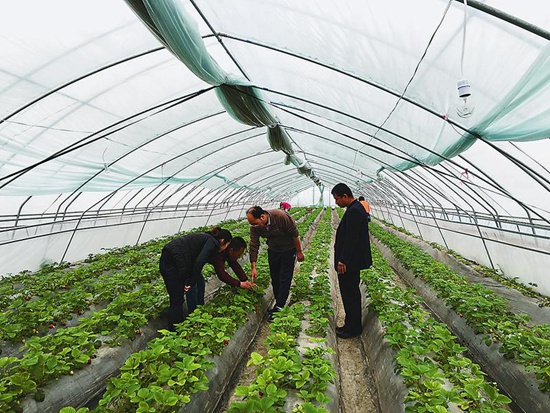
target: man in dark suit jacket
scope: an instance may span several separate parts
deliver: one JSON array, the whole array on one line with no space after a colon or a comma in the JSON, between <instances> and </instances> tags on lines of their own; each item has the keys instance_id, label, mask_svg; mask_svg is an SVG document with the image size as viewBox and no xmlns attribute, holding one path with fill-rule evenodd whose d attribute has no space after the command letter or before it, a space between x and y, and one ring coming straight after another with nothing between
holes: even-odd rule
<instances>
[{"instance_id":1,"label":"man in dark suit jacket","mask_svg":"<svg viewBox=\"0 0 550 413\"><path fill-rule=\"evenodd\" d=\"M372 265L372 260L368 230L368 216L363 206L354 197L349 187L345 184L339 183L332 189L331 193L338 207L346 207L347 209L337 229L335 244L334 264L338 274L339 286L345 312L345 325L337 328L337 336L341 338L350 338L359 336L362 332L361 293L359 288L360 278L360 270L368 268Z\"/></svg>"}]
</instances>

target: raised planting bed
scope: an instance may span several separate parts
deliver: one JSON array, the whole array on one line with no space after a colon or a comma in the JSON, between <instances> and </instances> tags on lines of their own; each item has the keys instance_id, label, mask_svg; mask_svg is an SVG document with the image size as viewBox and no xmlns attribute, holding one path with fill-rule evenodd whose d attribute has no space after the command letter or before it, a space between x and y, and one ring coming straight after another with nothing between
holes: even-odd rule
<instances>
[{"instance_id":1,"label":"raised planting bed","mask_svg":"<svg viewBox=\"0 0 550 413\"><path fill-rule=\"evenodd\" d=\"M235 391L235 401L229 406L228 413L249 412L339 412L338 386L334 384L336 373L333 367L337 362L330 344L335 344L334 333L329 327L329 322L332 317L332 309L330 305L330 290L327 272L330 235L330 215L326 214L317 224L317 231L312 233L306 255L306 260L299 265L299 271L295 272L289 305L274 315L274 320L270 325L270 333L265 342L268 351L266 355L253 352L247 364L255 366L256 377L250 384L237 387Z\"/></svg>"},{"instance_id":2,"label":"raised planting bed","mask_svg":"<svg viewBox=\"0 0 550 413\"><path fill-rule=\"evenodd\" d=\"M60 282L67 286L59 291L62 295L82 290L85 302L78 304L78 316L68 321L52 322L46 332L22 340L22 345L10 344L10 353L19 357L0 357L0 411L19 412L24 405L25 411L56 412L65 405L81 406L103 391L108 378L118 373L119 368L131 353L146 348L147 341L159 335L157 331L164 323L157 319L168 298L158 272L158 254L166 240L156 240L137 247L127 247L88 259L80 266L66 266L52 267L53 272L42 269L40 275L46 283L51 283L58 277L65 277L52 285L57 295ZM18 284L24 286L25 294L29 294L33 281L38 280L36 274L23 273L17 276ZM90 275L89 271L100 274L108 271L105 286L95 280L87 280L82 274ZM38 296L19 305L26 305L36 300L47 302L50 293L46 289ZM207 299L222 284L216 279L207 286ZM138 287L131 286L127 274L128 270L135 272L130 279L137 281ZM8 279L2 281L6 288L13 288ZM121 290L116 286L125 284L130 284ZM34 398L45 399L38 403ZM126 269L113 271L128 265ZM110 303L108 297L115 297ZM84 291L92 285L92 290ZM93 304L101 300L101 304ZM7 312L13 311L6 307ZM244 223L238 223L244 228ZM104 292L111 294L107 297Z\"/></svg>"},{"instance_id":3,"label":"raised planting bed","mask_svg":"<svg viewBox=\"0 0 550 413\"><path fill-rule=\"evenodd\" d=\"M523 298L514 293L513 306L508 299L512 294L498 294L503 288L490 289L454 271L436 261L421 249L405 241L396 235L379 230L373 225L373 231L385 244L377 243L392 266L423 298L430 309L446 324L468 349L471 356L498 385L507 394L511 397L517 410L527 413L550 412L550 398L544 390L547 386L548 375L546 358L550 344L548 337L548 325L533 323L527 314L516 314L513 309L531 307L533 311L542 310L537 306L533 306L532 300L525 298L525 305L516 305Z\"/></svg>"},{"instance_id":4,"label":"raised planting bed","mask_svg":"<svg viewBox=\"0 0 550 413\"><path fill-rule=\"evenodd\" d=\"M364 330L361 339L377 389L381 412L458 412L467 411L503 413L509 411L506 406L511 400L499 392L495 385L484 380L480 367L465 356L466 348L460 345L457 337L453 336L446 325L436 320L421 304L422 299L410 289L405 289L399 279L383 256L372 245L373 265L370 269L362 271L361 276L366 293L364 320Z\"/></svg>"},{"instance_id":5,"label":"raised planting bed","mask_svg":"<svg viewBox=\"0 0 550 413\"><path fill-rule=\"evenodd\" d=\"M195 406L201 406L201 411L215 407L218 397L222 394L233 369L227 368L247 350L246 343L253 338L258 325L271 299L269 293L265 297L263 290L268 282L267 278L258 291L247 291L224 287L204 306L200 307L178 327L178 334L161 331L162 335L150 341L145 349L131 354L120 369L120 376L111 378L103 395L94 411L101 412L152 411L164 412L187 411L196 411ZM305 217L304 226L308 226L314 218ZM60 411L74 411L74 407L66 407ZM91 411L86 408L80 411Z\"/></svg>"}]
</instances>

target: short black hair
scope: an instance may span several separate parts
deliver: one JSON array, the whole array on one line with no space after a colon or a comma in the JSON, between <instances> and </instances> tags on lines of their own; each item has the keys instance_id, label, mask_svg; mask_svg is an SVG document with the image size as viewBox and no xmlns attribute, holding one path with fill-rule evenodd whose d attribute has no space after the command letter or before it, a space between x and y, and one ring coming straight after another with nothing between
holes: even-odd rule
<instances>
[{"instance_id":1,"label":"short black hair","mask_svg":"<svg viewBox=\"0 0 550 413\"><path fill-rule=\"evenodd\" d=\"M241 249L242 247L245 251L247 247L247 244L243 237L233 237L231 240L230 244L228 245L228 249L232 249L236 251Z\"/></svg>"},{"instance_id":2,"label":"short black hair","mask_svg":"<svg viewBox=\"0 0 550 413\"><path fill-rule=\"evenodd\" d=\"M262 207L258 206L253 206L248 209L246 213L251 215L255 218L260 218L261 215L267 213Z\"/></svg>"},{"instance_id":3,"label":"short black hair","mask_svg":"<svg viewBox=\"0 0 550 413\"><path fill-rule=\"evenodd\" d=\"M364 201L365 200L364 196L359 196L358 200L360 201Z\"/></svg>"},{"instance_id":4,"label":"short black hair","mask_svg":"<svg viewBox=\"0 0 550 413\"><path fill-rule=\"evenodd\" d=\"M343 183L338 183L338 184L334 186L331 192L331 194L339 196L342 196L347 195L351 198L353 198L353 195L351 190L348 185L347 185Z\"/></svg>"}]
</instances>

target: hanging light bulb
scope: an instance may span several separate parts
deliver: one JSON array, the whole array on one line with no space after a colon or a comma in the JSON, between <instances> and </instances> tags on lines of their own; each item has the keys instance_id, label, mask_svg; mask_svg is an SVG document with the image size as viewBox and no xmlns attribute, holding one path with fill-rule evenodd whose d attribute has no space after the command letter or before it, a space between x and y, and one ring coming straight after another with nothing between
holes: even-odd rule
<instances>
[{"instance_id":1,"label":"hanging light bulb","mask_svg":"<svg viewBox=\"0 0 550 413\"><path fill-rule=\"evenodd\" d=\"M457 115L462 118L470 117L473 113L475 108L470 99L471 95L471 87L469 81L465 79L462 79L457 82L458 93L459 97L459 102L456 109Z\"/></svg>"}]
</instances>

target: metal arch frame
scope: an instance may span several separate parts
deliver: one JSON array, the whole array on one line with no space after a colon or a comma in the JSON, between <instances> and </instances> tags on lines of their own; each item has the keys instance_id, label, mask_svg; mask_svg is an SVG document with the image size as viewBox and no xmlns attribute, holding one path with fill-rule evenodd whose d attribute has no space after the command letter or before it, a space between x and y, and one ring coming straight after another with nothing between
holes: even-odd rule
<instances>
[{"instance_id":1,"label":"metal arch frame","mask_svg":"<svg viewBox=\"0 0 550 413\"><path fill-rule=\"evenodd\" d=\"M471 173L489 185L499 190L502 194L511 199L523 208L528 216L530 215L524 204L499 185L490 175L486 173L480 168L476 166L474 167L482 173L484 177L478 175L474 173ZM458 167L463 168L456 162L452 159L444 156L420 144L394 132L388 130L384 128L379 128L383 131L418 147ZM372 124L371 123L344 113L339 111L334 112L350 117L355 120L373 127L377 126ZM381 139L355 128L350 128L358 133L365 134L375 140L381 141ZM525 170L524 169L525 165L522 163L514 163L519 169L525 172L530 176L532 175ZM383 142L397 151L404 152L399 148L386 142ZM460 155L458 157L470 165L475 165ZM416 161L417 166L427 166L416 160L409 161L413 163ZM330 111L334 109L321 105L319 106ZM539 218L545 219L534 211L529 209L532 213L536 214ZM299 116L300 118L307 121L312 121L307 118ZM304 101L312 105L316 104L310 101L304 100ZM326 126L313 122L323 128ZM340 134L342 134L338 131L332 131ZM300 100L298 98L292 97L295 99ZM288 113L293 114L292 112L288 111ZM310 113L302 110L303 112ZM348 137L345 133L344 136Z\"/></svg>"},{"instance_id":2,"label":"metal arch frame","mask_svg":"<svg viewBox=\"0 0 550 413\"><path fill-rule=\"evenodd\" d=\"M94 75L110 68L127 62L134 59L142 57L146 55L160 51L166 48L163 46L157 48L151 49L125 58L102 67L92 71L84 75L78 77L57 87L38 97L32 100L0 120L0 124L4 123L10 119L14 116L38 102L59 91L65 88L86 78Z\"/></svg>"},{"instance_id":3,"label":"metal arch frame","mask_svg":"<svg viewBox=\"0 0 550 413\"><path fill-rule=\"evenodd\" d=\"M457 208L457 212L460 208L465 214L469 216L470 214L453 201L446 196L443 191L440 191L437 187L433 186L427 186L427 190L428 189L436 193L440 197L444 199ZM441 229L437 221L435 211L432 204L432 210L430 214L431 215L438 230L445 244L445 246L448 250L448 245ZM440 174L433 170L429 169L427 172L444 185L448 187L454 193L459 196L456 192L452 190L445 180L441 179ZM407 173L403 173L402 176L408 176L410 171L411 175L412 174L419 176L418 181L422 183L425 182L420 176L419 172L415 170L411 170ZM462 198L470 207L473 211L473 208L468 201ZM441 211L444 211L444 209L440 204L436 202L440 207ZM481 236L481 232L479 228L476 223L477 229ZM422 186L426 186L425 184Z\"/></svg>"},{"instance_id":4,"label":"metal arch frame","mask_svg":"<svg viewBox=\"0 0 550 413\"><path fill-rule=\"evenodd\" d=\"M382 91L402 100L419 108L430 114L439 118L444 119L444 115L440 114L426 106L405 96L401 96L399 93L395 92L388 88L369 80L360 77L356 75L315 60L311 58L294 53L286 49L282 49L274 46L222 33L218 33L216 37L226 38L270 50L299 59L315 65L346 76L353 79ZM452 125L458 128L474 137L478 138L479 136L472 131L449 118L445 120ZM258 87L259 89L270 92L274 92L273 90L263 87ZM205 39L210 36L204 36Z\"/></svg>"},{"instance_id":5,"label":"metal arch frame","mask_svg":"<svg viewBox=\"0 0 550 413\"><path fill-rule=\"evenodd\" d=\"M473 219L476 228L481 239L486 253L492 268L495 269L494 265L493 260L487 246L485 239L481 230L477 222L477 219ZM434 174L434 177L440 181L443 184L451 189L445 180L441 179L437 174ZM463 198L462 198L470 207L474 211L473 207ZM461 208L463 212L464 212L469 216L471 215L468 212ZM443 236L440 228L438 224L438 228L442 236ZM451 203L455 205L458 211L458 206L453 202ZM445 240L445 245L447 249L449 248ZM457 186L456 185L453 181L453 185Z\"/></svg>"},{"instance_id":6,"label":"metal arch frame","mask_svg":"<svg viewBox=\"0 0 550 413\"><path fill-rule=\"evenodd\" d=\"M405 139L407 139L401 136L400 137L400 138ZM436 156L440 156L441 157L439 154L436 154ZM422 148L426 150L428 148ZM294 97L292 97L296 99L298 98ZM160 49L155 49L158 50L162 50ZM372 126L377 126L375 125L374 125ZM112 162L111 165L113 164ZM397 134L396 136L398 136ZM410 161L409 159L408 161ZM318 63L318 62L317 61L317 63ZM368 82L367 81L367 83L368 83ZM387 132L388 132L388 131L387 130ZM421 147L421 146L420 145L420 147ZM435 154L435 153L434 152L434 154ZM443 158L443 157L442 156L442 158Z\"/></svg>"},{"instance_id":7,"label":"metal arch frame","mask_svg":"<svg viewBox=\"0 0 550 413\"><path fill-rule=\"evenodd\" d=\"M149 211L145 220L141 231L136 242L138 244L149 217L160 205L164 205L175 193L184 188L190 186L192 182L199 181L204 175L189 183L183 184L168 196L156 206L154 208L150 208L151 203L158 197L161 195L160 193L153 198L145 208ZM206 190L208 191L198 199L199 204L201 200L213 192L218 197L222 196L223 192L230 190L230 188L226 186L225 190L221 184L216 188L210 188L202 187L202 190ZM260 154L254 154L247 157L227 163L221 167L207 172L206 174L210 174L214 171L219 172L241 162L259 155ZM186 195L180 199L176 205L176 210L179 208L179 204L190 194L186 192ZM189 199L189 204L194 202L197 198L199 194L198 194ZM242 175L234 180L237 180L246 175ZM223 199L221 203L225 202L225 198ZM213 177L209 177L205 182ZM283 171L279 173L284 173L287 171ZM269 165L266 167L270 167L273 165ZM243 189L244 187L238 188ZM208 201L206 205L208 206ZM240 142L246 141L244 140Z\"/></svg>"},{"instance_id":8,"label":"metal arch frame","mask_svg":"<svg viewBox=\"0 0 550 413\"><path fill-rule=\"evenodd\" d=\"M125 153L114 161L109 164L112 165L134 152L154 141L161 138L166 135L173 132L178 129L203 120L209 117L217 115L213 114L206 117L199 119L193 121L181 126L173 128L171 130L157 136L153 139L146 142L136 147ZM93 175L68 196L64 202L66 201L81 188L90 182L105 170L101 170ZM193 148L189 151L183 153L173 158L168 161L164 161L162 165L184 155L204 146L206 145L201 145ZM130 182L144 175L152 170L156 169L160 165L158 165L153 168L143 173L134 179L130 181ZM131 198L126 204L126 205L133 199L139 195L139 193L145 188L141 188L136 194L134 194ZM105 201L102 206L98 208L97 213L103 208L110 198L105 196ZM79 192L75 199L67 205L66 210L74 202L81 192ZM150 192L152 192L158 187L162 185L165 182L161 182L157 187L153 187ZM230 138L234 134L230 134L225 137L221 138L222 139ZM126 185L126 183L114 191L115 193ZM250 128L249 130L245 130L235 133L235 134L251 130ZM124 210L126 206L122 209ZM214 143L215 141L210 142Z\"/></svg>"},{"instance_id":9,"label":"metal arch frame","mask_svg":"<svg viewBox=\"0 0 550 413\"><path fill-rule=\"evenodd\" d=\"M105 199L113 196L124 187L129 184L134 180L139 178L137 177L115 190L110 193L81 213L77 223L74 228L69 231L72 233L68 243L61 259L63 261L73 240L76 233L79 229L78 227L83 218L86 214L88 212L95 206ZM199 181L202 176L195 179L193 182ZM213 170L206 172L206 174L213 172ZM227 167L225 164L220 169ZM236 161L231 162L240 162L241 160ZM210 155L214 153L217 151L210 153ZM251 156L258 156L255 154Z\"/></svg>"},{"instance_id":10,"label":"metal arch frame","mask_svg":"<svg viewBox=\"0 0 550 413\"><path fill-rule=\"evenodd\" d=\"M487 5L477 0L467 0L467 6L478 10L509 23L529 32L550 41L550 32L516 17L502 11L493 7ZM459 3L464 3L464 0L454 0Z\"/></svg>"},{"instance_id":11,"label":"metal arch frame","mask_svg":"<svg viewBox=\"0 0 550 413\"><path fill-rule=\"evenodd\" d=\"M544 38L550 41L550 33L538 27L523 21L522 20L474 0L470 0L467 5L482 11ZM308 58L287 51L262 44L216 32L194 1L191 2L199 14L203 19L226 52L232 59L244 76L247 77L245 72L224 44L222 38L224 37L266 48L290 55L333 70L338 70ZM165 48L160 47L131 56L98 69L71 81L30 102L0 121L1 123L40 100L71 84L75 83L87 77L91 76L108 68L145 55L162 50ZM353 76L355 78L372 86L394 95L435 115L441 116L415 101L402 97L388 89L369 81ZM458 127L474 136L471 132L455 124ZM350 73L340 72L350 77ZM208 38L211 35L205 35L204 38ZM455 0L459 2L463 2L463 0Z\"/></svg>"},{"instance_id":12,"label":"metal arch frame","mask_svg":"<svg viewBox=\"0 0 550 413\"><path fill-rule=\"evenodd\" d=\"M248 132L255 129L253 128L249 129L236 132L232 133L225 136L221 138L216 141L212 141L191 149L178 155L177 157L183 156L188 154L198 148L203 148L211 144L218 142L223 139L229 139L239 134ZM181 172L185 169L191 165L187 165L180 169L171 175L166 177L165 179L154 188L152 192L162 186L173 177ZM261 135L259 134L254 134L242 139L240 139L237 143L245 142L250 139L253 139ZM149 203L150 204L168 188L165 185L161 192L152 199ZM226 148L218 148L217 150L210 152L206 153L206 156L209 156L218 152ZM171 160L164 162L160 165L163 165L176 159L176 158L171 159ZM189 184L180 184L180 187L184 187ZM143 200L137 202L137 204L141 204L145 197L141 199ZM176 188L174 192L181 190ZM194 179L191 183L195 182ZM158 164L155 169L158 168ZM173 197L173 194L169 195Z\"/></svg>"},{"instance_id":13,"label":"metal arch frame","mask_svg":"<svg viewBox=\"0 0 550 413\"><path fill-rule=\"evenodd\" d=\"M525 209L527 213L527 214L530 218L529 210ZM532 178L536 180L536 178L535 178L529 174ZM522 168L526 173L528 172L526 170ZM511 159L516 159L512 157ZM521 205L522 205L522 203L518 203ZM53 91L50 92L55 93ZM162 49L157 49L159 50L163 49L161 48ZM472 163L470 162L469 162L470 164ZM99 209L98 212L99 214ZM19 213L18 216L20 215ZM457 0L457 1L458 1L459 0ZM32 104L32 103L31 102L31 104ZM0 123L1 123L1 122L0 121ZM525 165L524 164L524 166L525 166ZM540 183L540 182L539 181L539 183ZM542 184L541 183L541 185L542 185ZM153 190L154 190L154 189L153 188ZM77 194L77 196L78 196L78 195ZM512 197L512 199L513 199L513 198ZM517 201L517 200L516 199L516 201ZM22 205L23 205L23 204L22 203Z\"/></svg>"},{"instance_id":14,"label":"metal arch frame","mask_svg":"<svg viewBox=\"0 0 550 413\"><path fill-rule=\"evenodd\" d=\"M417 203L403 194L399 187L392 182L387 180L387 185L382 186L378 181L375 185L381 186L380 190L384 193L386 199L391 198L389 199L395 198L393 204L398 206L401 204L406 205L402 202L401 202L397 195L401 194L403 199L408 199L416 207ZM403 228L406 228L406 226L401 215L399 206L398 208L394 208L397 212L398 217L401 221ZM422 233L417 222L414 214L411 214L417 228L419 234L422 235ZM395 195L392 193L394 192L398 193ZM389 204L387 201L385 205ZM388 206L385 207L388 208Z\"/></svg>"},{"instance_id":15,"label":"metal arch frame","mask_svg":"<svg viewBox=\"0 0 550 413\"><path fill-rule=\"evenodd\" d=\"M451 125L457 127L466 133L477 139L482 141L497 151L501 150L478 134L439 114L427 107L413 100L400 95L386 88L371 81L362 78L311 59L291 52L268 45L253 41L242 39L234 36L218 33L216 36L217 38L224 37L243 42L271 50L304 60L314 64L345 75L361 82L369 85L400 98L408 103L412 104L433 115L443 119ZM526 165L519 162L512 157L520 168L522 170L544 187L544 185L533 176L537 176L542 179L547 180ZM380 129L413 143L402 136L393 133L384 128L381 128L380 125L373 125L367 122L369 124ZM269 91L274 93L288 96L294 99L310 102L290 95L276 92L266 88L260 88L263 90ZM415 143L418 146L445 160L449 159ZM519 203L520 202L509 194L507 196ZM324 106L316 105L331 110L335 109ZM376 139L375 135L371 137ZM536 214L535 210L531 212Z\"/></svg>"},{"instance_id":16,"label":"metal arch frame","mask_svg":"<svg viewBox=\"0 0 550 413\"><path fill-rule=\"evenodd\" d=\"M168 108L183 103L212 89L211 87L207 89L203 89L190 95L186 95L182 97L165 102L118 121L93 133L86 137L81 139L45 158L40 161L0 178L1 181L11 178L8 182L0 184L0 189L1 189L31 170L39 166L52 160L65 155L75 150L90 144L96 141L103 139L107 136L131 125L125 125L118 129L112 131L105 135L95 136L103 132L116 127L136 117L155 109L162 108L161 111L168 109L161 107L169 105ZM142 119L138 119L133 122L136 123Z\"/></svg>"},{"instance_id":17,"label":"metal arch frame","mask_svg":"<svg viewBox=\"0 0 550 413\"><path fill-rule=\"evenodd\" d=\"M70 238L64 253L62 259L63 260L78 229L79 224L83 218L91 209L97 205L102 201L111 197L116 193L134 181L140 178L144 175L159 167L157 164L156 166L147 170L138 176L134 177L118 188L107 195L99 201L93 204L86 210L82 212L81 217L73 230ZM191 151L219 142L219 140L206 143L200 146L192 148L190 151L182 153L163 163L170 162L182 156ZM210 156L225 148L222 147L215 150L206 154L206 156ZM165 179L163 183L166 182L176 174L173 174ZM185 169L190 165L186 165L185 167L177 171L176 173L180 173L180 172ZM191 182L195 182L205 175L201 176ZM217 169L215 169L209 171L204 175L208 174ZM248 140L253 138L256 136L252 136L247 138ZM155 189L159 187L162 183L154 187ZM240 141L241 142L247 140L245 139ZM230 135L224 139L231 137ZM244 159L240 159L239 162L243 160ZM252 155L256 157L256 154Z\"/></svg>"},{"instance_id":18,"label":"metal arch frame","mask_svg":"<svg viewBox=\"0 0 550 413\"><path fill-rule=\"evenodd\" d=\"M438 200L433 196L430 193L425 187L424 181L415 178L404 171L404 172L392 174L395 178L403 181L406 186L411 186L419 192L423 194L422 201L426 202L431 206L432 212L432 218L439 231L441 237L446 247L447 244L444 236L433 212L433 203L439 205L441 209L443 209ZM414 206L418 213L420 204L423 208L428 213L428 208L425 208L425 204L421 203L420 196L417 203L410 197L404 195L399 186L393 184L392 180L388 180L389 184L395 186L394 190L403 195L403 198L408 199ZM415 216L411 213L420 235L422 233ZM403 224L403 219L397 208L397 210L400 218ZM444 199L449 200L445 196L440 196ZM409 180L411 181L408 185L405 181Z\"/></svg>"},{"instance_id":19,"label":"metal arch frame","mask_svg":"<svg viewBox=\"0 0 550 413\"><path fill-rule=\"evenodd\" d=\"M545 219L522 202L512 195L501 186L489 175L480 168L476 166L470 161L466 160L462 155L458 155L460 159L473 166L484 175L482 176L472 173L475 176L490 186L499 190L501 194L511 199L526 211L526 215L530 216L529 211L545 221ZM453 160L442 155L403 136L381 127L385 132L414 145L458 167L463 168ZM313 102L297 98L291 96L292 98L306 102L312 105L321 107L349 117L362 123L366 123L370 126L377 127L370 123L323 105L317 105ZM297 116L303 120L312 122L320 127L328 129L343 136L356 140L356 138L351 137L339 131L335 131L325 126L312 121L305 117L297 115L285 109L289 114ZM349 127L353 130L359 133L365 134L373 139L381 141L380 139L365 132ZM524 163L513 163L521 170L527 173L523 168ZM417 166L428 166L416 160L412 161L404 159L413 163L417 162ZM386 142L383 142L398 151L403 152L402 150ZM297 108L295 108L303 112L311 113ZM376 146L365 143L366 146ZM314 135L326 139L328 139L318 135ZM308 133L301 130L302 133ZM361 154L368 156L366 153ZM532 175L528 173L529 177Z\"/></svg>"}]
</instances>

